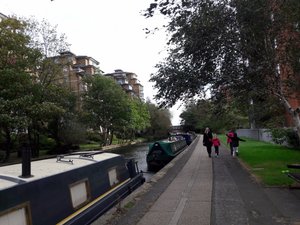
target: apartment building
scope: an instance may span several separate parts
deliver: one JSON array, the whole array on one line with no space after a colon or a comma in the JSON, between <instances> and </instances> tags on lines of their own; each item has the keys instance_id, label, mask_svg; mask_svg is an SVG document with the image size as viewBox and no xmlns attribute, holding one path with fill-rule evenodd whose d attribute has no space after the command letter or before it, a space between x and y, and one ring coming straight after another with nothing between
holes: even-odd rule
<instances>
[{"instance_id":1,"label":"apartment building","mask_svg":"<svg viewBox=\"0 0 300 225\"><path fill-rule=\"evenodd\" d=\"M137 97L141 100L144 101L144 91L143 86L139 80L136 74L131 72L125 72L122 70L121 69L117 69L112 73L108 73L104 74L104 76L111 77L120 85L121 85L124 90L131 96Z\"/></svg>"},{"instance_id":2,"label":"apartment building","mask_svg":"<svg viewBox=\"0 0 300 225\"><path fill-rule=\"evenodd\" d=\"M57 81L61 84L63 84L69 87L72 92L79 96L83 91L86 91L86 87L83 82L83 78L86 76L90 76L95 74L99 69L98 68L99 62L93 58L88 56L78 56L73 53L69 51L64 51L66 52L62 52L57 56L52 57L55 63L57 63L61 65L63 70L63 76Z\"/></svg>"}]
</instances>

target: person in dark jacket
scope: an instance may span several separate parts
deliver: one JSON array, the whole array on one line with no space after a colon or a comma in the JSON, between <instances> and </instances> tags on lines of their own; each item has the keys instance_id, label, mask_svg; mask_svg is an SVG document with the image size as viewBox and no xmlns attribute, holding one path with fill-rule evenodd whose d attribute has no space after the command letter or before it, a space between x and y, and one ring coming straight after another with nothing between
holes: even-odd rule
<instances>
[{"instance_id":1,"label":"person in dark jacket","mask_svg":"<svg viewBox=\"0 0 300 225\"><path fill-rule=\"evenodd\" d=\"M246 141L238 137L237 133L235 131L233 137L230 137L227 133L226 136L231 139L232 149L233 147L232 156L235 157L235 155L238 156L238 153L239 141L244 141L244 142Z\"/></svg>"},{"instance_id":2,"label":"person in dark jacket","mask_svg":"<svg viewBox=\"0 0 300 225\"><path fill-rule=\"evenodd\" d=\"M212 141L213 136L211 131L210 128L207 127L204 132L203 139L203 145L206 146L207 152L209 157L211 157Z\"/></svg>"}]
</instances>

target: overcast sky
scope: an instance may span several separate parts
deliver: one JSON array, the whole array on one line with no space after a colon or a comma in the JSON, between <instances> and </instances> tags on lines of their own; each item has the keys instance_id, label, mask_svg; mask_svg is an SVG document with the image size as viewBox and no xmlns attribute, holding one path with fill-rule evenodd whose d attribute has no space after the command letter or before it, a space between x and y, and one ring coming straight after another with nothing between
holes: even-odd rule
<instances>
[{"instance_id":1,"label":"overcast sky","mask_svg":"<svg viewBox=\"0 0 300 225\"><path fill-rule=\"evenodd\" d=\"M15 15L25 17L33 16L38 20L46 19L53 26L57 25L57 31L60 33L65 33L67 37L67 42L71 44L70 49L75 55L86 55L92 57L100 62L100 69L106 73L110 73L117 69L122 69L123 71L136 73L144 88L145 98L153 99L153 95L155 91L149 81L151 73L155 72L154 66L166 55L165 46L167 40L165 32L157 32L153 35L146 35L143 29L158 26L164 23L163 17L157 18L147 19L142 16L140 12L148 7L151 0L55 0L1 0L1 5L0 12L6 15ZM176 106L171 111L173 115L172 124L179 125L179 115L181 110Z\"/></svg>"}]
</instances>

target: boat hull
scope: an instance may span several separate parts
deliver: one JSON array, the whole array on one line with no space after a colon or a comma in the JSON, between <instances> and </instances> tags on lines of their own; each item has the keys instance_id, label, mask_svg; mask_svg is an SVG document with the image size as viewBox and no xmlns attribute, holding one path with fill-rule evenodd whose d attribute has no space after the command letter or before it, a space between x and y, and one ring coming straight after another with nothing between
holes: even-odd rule
<instances>
[{"instance_id":1,"label":"boat hull","mask_svg":"<svg viewBox=\"0 0 300 225\"><path fill-rule=\"evenodd\" d=\"M11 187L0 190L0 197L1 201L0 208L0 224L6 225L5 220L5 216L15 218L9 213L15 211L22 206L26 215L26 224L41 224L45 225L62 224L69 224L76 225L89 224L92 222L144 183L145 179L142 174L137 171L133 160L126 161L123 157L118 156L106 160L53 175L27 182L21 179L22 182ZM81 199L78 196L84 188L83 196L87 200L80 204L75 203ZM83 185L75 186L78 182ZM109 171L113 171L114 175L111 175ZM19 179L15 178L16 183Z\"/></svg>"}]
</instances>

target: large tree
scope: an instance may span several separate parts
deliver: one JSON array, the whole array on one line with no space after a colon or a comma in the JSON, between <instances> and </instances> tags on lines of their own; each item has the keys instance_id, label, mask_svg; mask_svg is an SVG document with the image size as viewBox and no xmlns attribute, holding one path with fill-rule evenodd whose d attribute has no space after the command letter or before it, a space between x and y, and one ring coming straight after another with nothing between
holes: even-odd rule
<instances>
[{"instance_id":1,"label":"large tree","mask_svg":"<svg viewBox=\"0 0 300 225\"><path fill-rule=\"evenodd\" d=\"M228 97L248 105L250 110L250 102L256 104L257 100L271 96L276 97L293 117L296 126L300 135L299 107L292 108L289 102L292 93L299 90L299 27L299 18L300 2L295 0L287 1L276 0L268 1L221 0L217 1L209 0L195 1L191 0L185 1L172 1L160 0L151 4L145 16L152 16L155 9L172 19L167 28L171 34L169 45L170 55L164 61L157 64L158 72L152 75L151 80L155 82L155 86L158 90L157 98L161 105L173 105L177 100L188 99L195 97L203 97L209 88L210 95L214 97L223 92L223 96Z\"/></svg>"},{"instance_id":2,"label":"large tree","mask_svg":"<svg viewBox=\"0 0 300 225\"><path fill-rule=\"evenodd\" d=\"M67 104L72 103L67 96L67 91L53 83L53 77L58 76L61 71L54 63L47 59L41 49L38 45L33 45L29 30L31 26L26 21L14 18L8 18L0 22L0 54L0 72L1 86L0 90L1 112L0 124L1 128L1 132L5 138L6 160L9 156L9 153L12 147L12 135L22 132L26 132L30 143L33 155L38 157L39 151L39 137L41 130L47 127L53 119L59 117L59 121L66 121L66 116L69 112Z\"/></svg>"},{"instance_id":3,"label":"large tree","mask_svg":"<svg viewBox=\"0 0 300 225\"><path fill-rule=\"evenodd\" d=\"M26 26L22 21L10 18L1 21L0 24L0 116L0 125L1 133L4 134L5 140L5 147L6 152L5 161L9 157L12 146L12 135L13 131L22 130L26 130L30 122L28 115L33 97L32 91L33 83L29 72L37 62L40 56L39 50L27 47L31 37L24 35L24 30Z\"/></svg>"}]
</instances>

